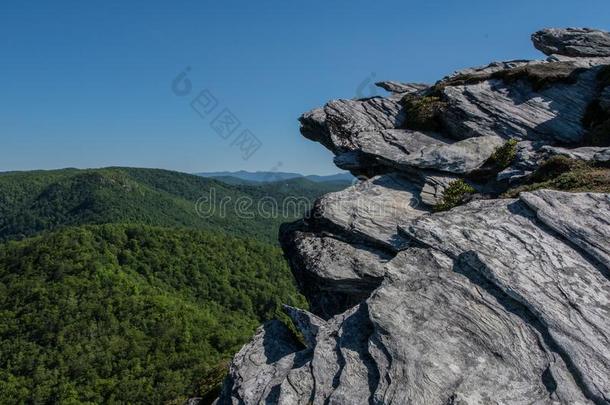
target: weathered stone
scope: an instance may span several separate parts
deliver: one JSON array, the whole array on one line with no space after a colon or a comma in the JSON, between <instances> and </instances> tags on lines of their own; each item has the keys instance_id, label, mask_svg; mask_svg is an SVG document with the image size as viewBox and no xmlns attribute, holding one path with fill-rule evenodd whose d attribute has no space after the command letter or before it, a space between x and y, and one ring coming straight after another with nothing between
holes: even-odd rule
<instances>
[{"instance_id":1,"label":"weathered stone","mask_svg":"<svg viewBox=\"0 0 610 405\"><path fill-rule=\"evenodd\" d=\"M230 367L229 374L224 383L220 398L217 402L218 405L233 404L259 404L267 400L273 403L278 403L278 389L287 374L299 362L298 352L303 349L302 345L295 339L289 329L279 321L270 321L259 328L252 340L241 349L234 357Z\"/></svg>"},{"instance_id":2,"label":"weathered stone","mask_svg":"<svg viewBox=\"0 0 610 405\"><path fill-rule=\"evenodd\" d=\"M401 253L388 264L388 279L366 302L324 322L303 311L292 311L291 316L304 336L310 336L316 341L311 349L285 355L274 364L274 373L264 372L258 380L257 400L266 403L341 404L379 403L390 404L502 403L587 403L563 360L548 344L527 310L496 290L470 268L466 260L455 261L440 251L416 248ZM247 345L239 354L239 358L260 357L260 345ZM291 362L296 364L288 372L284 366ZM279 340L278 345L282 347L287 344Z\"/></svg>"},{"instance_id":3,"label":"weathered stone","mask_svg":"<svg viewBox=\"0 0 610 405\"><path fill-rule=\"evenodd\" d=\"M442 201L445 189L454 181L458 179L458 177L453 175L435 175L429 174L424 177L424 184L420 193L420 199L422 203L432 207L438 204Z\"/></svg>"},{"instance_id":4,"label":"weathered stone","mask_svg":"<svg viewBox=\"0 0 610 405\"><path fill-rule=\"evenodd\" d=\"M535 171L544 157L545 157L541 150L543 143L539 142L525 141L517 142L516 149L516 155L512 164L497 175L497 180L502 181L506 180L510 183L521 179Z\"/></svg>"},{"instance_id":5,"label":"weathered stone","mask_svg":"<svg viewBox=\"0 0 610 405\"><path fill-rule=\"evenodd\" d=\"M562 156L577 160L597 162L605 162L610 161L610 147L584 147L568 149L569 148L553 147L548 145L541 148L543 153L544 153L548 156Z\"/></svg>"},{"instance_id":6,"label":"weathered stone","mask_svg":"<svg viewBox=\"0 0 610 405\"><path fill-rule=\"evenodd\" d=\"M313 348L316 344L316 339L320 329L324 327L325 321L317 316L304 310L286 305L284 305L284 311L292 320L294 325L301 333L308 348Z\"/></svg>"},{"instance_id":7,"label":"weathered stone","mask_svg":"<svg viewBox=\"0 0 610 405\"><path fill-rule=\"evenodd\" d=\"M547 31L534 35L539 46L556 53L546 61L510 61L459 71L428 88L392 82L379 84L393 94L363 100L337 100L301 116L302 134L323 144L336 155L334 163L357 174L377 174L342 191L321 197L305 220L281 226L280 242L302 293L308 298L310 312L286 306L285 310L304 339L306 348L280 323L266 324L234 360L218 403L273 404L610 404L610 195L542 190L521 193L520 199L475 200L445 212L430 213L454 180L463 179L476 185L478 199L496 195L535 170L549 157L559 155L603 165L610 160L610 148L577 147L586 132L582 117L606 106L608 97L597 76L610 59L600 54L605 36L589 31ZM407 130L409 119L425 118L411 101L422 98L435 103L435 132ZM520 139L509 167L497 174L488 158L507 139Z\"/></svg>"},{"instance_id":8,"label":"weathered stone","mask_svg":"<svg viewBox=\"0 0 610 405\"><path fill-rule=\"evenodd\" d=\"M336 156L333 161L336 166L342 169L350 171L356 170L356 171L367 166L363 159L366 159L361 152L356 150L343 153Z\"/></svg>"},{"instance_id":9,"label":"weathered stone","mask_svg":"<svg viewBox=\"0 0 610 405\"><path fill-rule=\"evenodd\" d=\"M300 119L301 125L301 133L308 138L321 143L335 153L357 149L353 138L362 131L377 131L401 126L404 119L404 113L398 99L375 97L370 99L358 100L337 100L329 102L323 109L315 109L302 115Z\"/></svg>"},{"instance_id":10,"label":"weathered stone","mask_svg":"<svg viewBox=\"0 0 610 405\"><path fill-rule=\"evenodd\" d=\"M349 235L354 242L362 242L380 246L387 249L396 250L403 248L406 241L397 234L397 224L406 219L421 215L427 211L420 203L418 198L421 188L401 175L397 174L389 174L375 177L341 191L327 194L317 201L311 214L313 221L332 232L344 236Z\"/></svg>"},{"instance_id":11,"label":"weathered stone","mask_svg":"<svg viewBox=\"0 0 610 405\"><path fill-rule=\"evenodd\" d=\"M549 190L540 190L533 193L526 192L520 194L520 199L536 212L537 218L552 229L577 246L604 265L610 275L610 195L597 193L571 193Z\"/></svg>"},{"instance_id":12,"label":"weathered stone","mask_svg":"<svg viewBox=\"0 0 610 405\"><path fill-rule=\"evenodd\" d=\"M423 148L415 153L408 155L402 159L397 161L398 165L402 165L427 169L434 169L440 171L459 174L466 174L482 166L489 158L497 148L504 144L504 140L496 136L482 136L442 145L430 145Z\"/></svg>"},{"instance_id":13,"label":"weathered stone","mask_svg":"<svg viewBox=\"0 0 610 405\"><path fill-rule=\"evenodd\" d=\"M435 250L411 249L399 254L388 266L388 272L394 276L373 294L367 302L371 319L375 327L375 333L370 339L370 351L380 370L379 384L374 395L375 403L416 404L478 403L550 403L552 398L562 402L569 398L583 402L583 398L560 359L546 344L525 310L508 298L497 293L493 287L473 273L466 261L454 260ZM561 382L566 391L561 398L548 381L563 373L568 376Z\"/></svg>"},{"instance_id":14,"label":"weathered stone","mask_svg":"<svg viewBox=\"0 0 610 405\"><path fill-rule=\"evenodd\" d=\"M597 67L602 65L606 65L610 64L610 56L600 57L573 57L561 55L552 55L547 58L547 62L569 62L581 68L588 68Z\"/></svg>"},{"instance_id":15,"label":"weathered stone","mask_svg":"<svg viewBox=\"0 0 610 405\"><path fill-rule=\"evenodd\" d=\"M517 138L523 140L572 143L580 142L585 133L582 122L586 109L596 96L596 79L599 68L593 68L580 73L575 84L560 83L535 91L526 78L508 83L501 79L492 79L473 84L445 87L442 91L446 105L442 119L445 127L453 137L461 139L477 136L493 135L508 138Z\"/></svg>"},{"instance_id":16,"label":"weathered stone","mask_svg":"<svg viewBox=\"0 0 610 405\"><path fill-rule=\"evenodd\" d=\"M389 92L394 93L398 93L405 94L417 92L425 89L430 86L426 84L416 83L403 83L392 81L383 81L375 83L375 85Z\"/></svg>"},{"instance_id":17,"label":"weathered stone","mask_svg":"<svg viewBox=\"0 0 610 405\"><path fill-rule=\"evenodd\" d=\"M511 61L496 61L484 66L461 69L441 79L437 84L440 88L449 85L461 85L479 82L491 79L492 74L533 64L544 63L541 61L517 60Z\"/></svg>"},{"instance_id":18,"label":"weathered stone","mask_svg":"<svg viewBox=\"0 0 610 405\"><path fill-rule=\"evenodd\" d=\"M363 153L374 156L387 165L397 169L409 170L413 168L432 169L445 172L463 174L470 172L480 167L498 147L505 142L502 138L495 136L488 136L468 139L457 142L443 137L438 134L407 130L394 129L377 132L364 132L359 134L356 142Z\"/></svg>"},{"instance_id":19,"label":"weathered stone","mask_svg":"<svg viewBox=\"0 0 610 405\"><path fill-rule=\"evenodd\" d=\"M392 256L381 250L362 244L350 244L330 236L319 235L293 228L289 226L283 226L281 240L282 246L289 260L293 273L302 293L309 297L311 310L317 314L327 319L356 305L368 297L373 290L379 286L385 273L384 265Z\"/></svg>"},{"instance_id":20,"label":"weathered stone","mask_svg":"<svg viewBox=\"0 0 610 405\"><path fill-rule=\"evenodd\" d=\"M610 397L610 352L607 348L610 341L610 281L577 250L560 237L539 225L536 216L523 202L516 200L474 201L440 215L425 216L414 220L403 228L404 232L417 241L444 252L453 258L465 260L473 270L530 311L544 327L543 332L548 333L549 340L566 361L575 368L573 374L586 396L600 404ZM545 206L544 217L565 215L565 209ZM579 223L563 222L561 230L587 232ZM582 241L591 244L598 240L597 232L589 231L589 235L580 235ZM608 206L597 207L606 211L596 218L609 218Z\"/></svg>"},{"instance_id":21,"label":"weathered stone","mask_svg":"<svg viewBox=\"0 0 610 405\"><path fill-rule=\"evenodd\" d=\"M569 28L565 29L545 29L537 32L532 35L532 41L537 49L548 55L558 54L575 57L589 57L610 56L610 33L605 31L583 28Z\"/></svg>"}]
</instances>

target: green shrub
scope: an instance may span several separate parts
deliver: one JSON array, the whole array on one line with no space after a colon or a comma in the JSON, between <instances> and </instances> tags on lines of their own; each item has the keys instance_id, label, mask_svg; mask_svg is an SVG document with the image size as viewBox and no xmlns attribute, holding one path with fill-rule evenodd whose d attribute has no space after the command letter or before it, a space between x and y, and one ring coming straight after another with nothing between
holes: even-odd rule
<instances>
[{"instance_id":1,"label":"green shrub","mask_svg":"<svg viewBox=\"0 0 610 405\"><path fill-rule=\"evenodd\" d=\"M439 130L441 126L439 117L443 110L446 103L442 101L440 97L434 96L425 96L423 97L408 95L402 99L402 103L405 107L406 117L406 127L415 130L428 130L432 131Z\"/></svg>"},{"instance_id":2,"label":"green shrub","mask_svg":"<svg viewBox=\"0 0 610 405\"><path fill-rule=\"evenodd\" d=\"M465 197L476 192L474 188L461 179L451 182L444 191L442 201L434 206L434 211L440 212L441 211L445 211L459 205L464 202Z\"/></svg>"},{"instance_id":3,"label":"green shrub","mask_svg":"<svg viewBox=\"0 0 610 405\"><path fill-rule=\"evenodd\" d=\"M488 160L487 163L492 166L498 172L505 169L512 163L516 156L516 148L518 141L515 139L510 139L503 145L497 148Z\"/></svg>"},{"instance_id":4,"label":"green shrub","mask_svg":"<svg viewBox=\"0 0 610 405\"><path fill-rule=\"evenodd\" d=\"M498 71L491 74L491 78L499 78L503 80L507 83L511 83L523 79L528 80L534 91L539 91L555 83L559 83L572 84L576 83L578 75L586 69L576 67L570 62L550 62L552 63L533 64L521 66L510 69Z\"/></svg>"},{"instance_id":5,"label":"green shrub","mask_svg":"<svg viewBox=\"0 0 610 405\"><path fill-rule=\"evenodd\" d=\"M528 177L528 184L523 185L510 189L503 194L503 197L514 197L518 196L520 192L541 189L550 189L573 192L595 192L610 193L610 168L580 161L561 156L554 156L545 162L532 174Z\"/></svg>"},{"instance_id":6,"label":"green shrub","mask_svg":"<svg viewBox=\"0 0 610 405\"><path fill-rule=\"evenodd\" d=\"M576 82L577 76L585 70L577 67L570 62L550 62L552 63L531 64L492 72L484 71L464 73L456 75L438 82L433 87L433 93L440 93L442 89L448 86L456 86L476 84L491 79L500 79L507 83L512 83L521 80L527 80L535 91L540 91L552 84L557 83L561 83L572 84Z\"/></svg>"}]
</instances>

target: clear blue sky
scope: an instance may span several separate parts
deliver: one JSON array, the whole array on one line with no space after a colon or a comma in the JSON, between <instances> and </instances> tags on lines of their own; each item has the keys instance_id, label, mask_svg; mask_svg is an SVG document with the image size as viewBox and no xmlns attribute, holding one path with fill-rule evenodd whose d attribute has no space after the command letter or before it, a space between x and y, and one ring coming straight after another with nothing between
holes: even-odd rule
<instances>
[{"instance_id":1,"label":"clear blue sky","mask_svg":"<svg viewBox=\"0 0 610 405\"><path fill-rule=\"evenodd\" d=\"M224 170L269 170L281 163L280 170L324 174L336 172L329 151L299 136L297 116L333 98L355 98L360 85L370 80L433 81L459 68L483 64L493 60L542 57L530 44L529 35L539 28L550 26L586 26L610 29L610 4L609 0L425 1L362 1L358 0L272 1L203 0L195 1L3 1L0 7L0 86L0 171L118 165L166 168L190 172ZM228 107L247 129L260 139L262 146L249 160L243 160L240 150L214 132L210 125L212 117L202 118L189 107L189 101L206 87L219 102L215 113ZM191 66L192 95L179 97L172 93L171 82L186 66ZM363 96L372 93L366 85Z\"/></svg>"}]
</instances>

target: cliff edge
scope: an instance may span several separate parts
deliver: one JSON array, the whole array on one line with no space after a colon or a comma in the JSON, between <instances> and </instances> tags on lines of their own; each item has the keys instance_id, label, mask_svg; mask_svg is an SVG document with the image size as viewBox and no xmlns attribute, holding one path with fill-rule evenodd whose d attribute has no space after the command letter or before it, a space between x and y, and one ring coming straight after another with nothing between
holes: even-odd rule
<instances>
[{"instance_id":1,"label":"cliff edge","mask_svg":"<svg viewBox=\"0 0 610 405\"><path fill-rule=\"evenodd\" d=\"M280 240L300 288L310 303L310 312L290 307L285 308L301 335L299 339L280 321L267 322L234 358L218 404L555 404L610 404L610 33L588 29L546 29L532 35L534 45L548 56L545 60L494 62L487 66L461 70L431 85L391 82L379 83L390 95L356 100L334 100L301 116L301 134L333 151L336 165L351 172L362 180L346 190L323 196L305 219L282 227Z\"/></svg>"}]
</instances>

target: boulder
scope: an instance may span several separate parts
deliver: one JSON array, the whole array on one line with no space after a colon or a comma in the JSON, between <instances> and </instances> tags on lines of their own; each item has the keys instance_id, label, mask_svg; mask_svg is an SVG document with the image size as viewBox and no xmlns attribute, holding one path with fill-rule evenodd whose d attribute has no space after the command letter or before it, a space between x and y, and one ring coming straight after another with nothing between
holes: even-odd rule
<instances>
[{"instance_id":1,"label":"boulder","mask_svg":"<svg viewBox=\"0 0 610 405\"><path fill-rule=\"evenodd\" d=\"M426 169L432 169L442 172L465 174L481 167L497 148L503 145L504 140L497 136L485 136L457 141L445 138L439 134L409 130L393 129L376 132L362 132L357 137L357 143L364 154L371 155L387 165L399 170L412 171L413 168Z\"/></svg>"},{"instance_id":2,"label":"boulder","mask_svg":"<svg viewBox=\"0 0 610 405\"><path fill-rule=\"evenodd\" d=\"M392 251L396 251L409 244L408 240L398 235L397 224L406 219L416 217L428 211L420 202L419 195L421 187L400 174L393 173L374 177L341 191L327 194L316 202L310 216L317 226L326 229L335 234L348 238L351 242L364 243Z\"/></svg>"},{"instance_id":3,"label":"boulder","mask_svg":"<svg viewBox=\"0 0 610 405\"><path fill-rule=\"evenodd\" d=\"M400 127L404 120L404 108L399 104L400 99L375 97L370 99L358 100L335 100L328 103L321 109L315 109L302 115L299 120L301 124L301 132L305 137L321 143L335 153L344 152L356 149L356 145L353 138L360 132L381 130Z\"/></svg>"},{"instance_id":4,"label":"boulder","mask_svg":"<svg viewBox=\"0 0 610 405\"><path fill-rule=\"evenodd\" d=\"M310 309L323 318L327 319L348 309L363 301L379 286L385 274L384 264L391 259L392 255L382 250L360 243L349 243L332 236L313 233L294 226L283 226L281 232L281 240L282 246L289 260L293 273L301 291L310 299Z\"/></svg>"},{"instance_id":5,"label":"boulder","mask_svg":"<svg viewBox=\"0 0 610 405\"><path fill-rule=\"evenodd\" d=\"M574 57L595 57L610 56L610 33L605 31L585 28L578 28L556 29L552 28L542 30L537 32L532 35L532 40L536 48L547 55L559 54Z\"/></svg>"}]
</instances>

